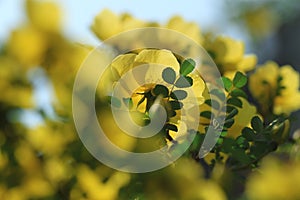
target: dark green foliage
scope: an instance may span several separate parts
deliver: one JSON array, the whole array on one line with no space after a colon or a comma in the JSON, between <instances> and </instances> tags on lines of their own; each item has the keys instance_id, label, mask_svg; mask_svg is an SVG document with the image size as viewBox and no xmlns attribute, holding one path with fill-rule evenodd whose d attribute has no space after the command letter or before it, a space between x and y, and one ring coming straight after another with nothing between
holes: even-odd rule
<instances>
[{"instance_id":1,"label":"dark green foliage","mask_svg":"<svg viewBox=\"0 0 300 200\"><path fill-rule=\"evenodd\" d=\"M236 97L242 97L246 99L247 99L247 95L246 94L243 90L239 89L235 89L231 91L230 94L231 96Z\"/></svg>"},{"instance_id":2,"label":"dark green foliage","mask_svg":"<svg viewBox=\"0 0 300 200\"><path fill-rule=\"evenodd\" d=\"M239 98L233 97L232 97L227 100L227 104L232 105L236 107L242 108L242 102Z\"/></svg>"},{"instance_id":3,"label":"dark green foliage","mask_svg":"<svg viewBox=\"0 0 300 200\"><path fill-rule=\"evenodd\" d=\"M214 116L212 112L210 111L204 111L200 113L200 116L208 119L214 118Z\"/></svg>"},{"instance_id":4,"label":"dark green foliage","mask_svg":"<svg viewBox=\"0 0 300 200\"><path fill-rule=\"evenodd\" d=\"M178 100L182 100L186 98L187 96L187 92L183 90L177 90L173 91L170 95L171 98Z\"/></svg>"},{"instance_id":5,"label":"dark green foliage","mask_svg":"<svg viewBox=\"0 0 300 200\"><path fill-rule=\"evenodd\" d=\"M178 110L182 108L183 106L183 104L181 102L177 101L169 101L170 104L172 109L174 110Z\"/></svg>"},{"instance_id":6,"label":"dark green foliage","mask_svg":"<svg viewBox=\"0 0 300 200\"><path fill-rule=\"evenodd\" d=\"M166 86L158 84L159 85L157 85L153 88L152 93L155 95L153 96L157 96L161 95L163 98L168 96L169 92L168 88Z\"/></svg>"}]
</instances>

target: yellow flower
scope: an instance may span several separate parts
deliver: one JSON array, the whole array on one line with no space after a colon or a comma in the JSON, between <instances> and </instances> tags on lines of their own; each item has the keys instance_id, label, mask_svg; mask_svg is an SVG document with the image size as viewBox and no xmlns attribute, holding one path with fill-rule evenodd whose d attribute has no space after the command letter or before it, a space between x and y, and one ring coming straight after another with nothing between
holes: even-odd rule
<instances>
[{"instance_id":1,"label":"yellow flower","mask_svg":"<svg viewBox=\"0 0 300 200\"><path fill-rule=\"evenodd\" d=\"M48 181L48 180L42 177L36 175L32 175L29 177L25 178L24 182L23 180L22 188L26 196L27 193L28 197L35 198L39 198L46 197L51 195L55 192L54 188Z\"/></svg>"},{"instance_id":2,"label":"yellow flower","mask_svg":"<svg viewBox=\"0 0 300 200\"><path fill-rule=\"evenodd\" d=\"M92 26L92 30L101 40L105 40L115 35L124 31L136 28L141 28L146 26L146 23L137 19L133 18L131 15L127 14L123 14L119 16L107 9L106 9L97 15Z\"/></svg>"},{"instance_id":3,"label":"yellow flower","mask_svg":"<svg viewBox=\"0 0 300 200\"><path fill-rule=\"evenodd\" d=\"M146 199L200 199L207 200L211 199L218 200L227 200L225 193L217 183L211 180L205 179L203 177L203 170L200 165L192 160L182 157L176 161L173 165L161 170L153 172L149 175L144 175L143 182L143 187L145 194ZM167 187L165 186L167 183ZM201 185L201 187L198 186Z\"/></svg>"},{"instance_id":4,"label":"yellow flower","mask_svg":"<svg viewBox=\"0 0 300 200\"><path fill-rule=\"evenodd\" d=\"M196 23L192 22L186 22L182 17L178 16L173 16L168 22L165 27L182 33L188 37L192 39L196 42L200 44L201 44L203 39L201 33L199 26ZM178 40L177 42L179 42Z\"/></svg>"},{"instance_id":5,"label":"yellow flower","mask_svg":"<svg viewBox=\"0 0 300 200\"><path fill-rule=\"evenodd\" d=\"M195 41L196 43L201 44L203 40L199 26L193 22L188 22L179 16L175 16L170 19L165 25L151 22L147 22L136 19L130 15L126 13L119 15L116 14L107 9L106 9L99 13L96 17L92 26L92 30L101 40L105 40L121 32L137 28L154 27L160 27L169 29L177 31L185 35ZM187 44L183 41L178 40L178 37L173 37L169 34L165 34L165 32L158 32L158 38L161 43L166 43L167 46L175 46L179 49L186 48ZM133 37L128 35L126 39L126 43L131 43L133 48L137 42L135 38L140 37L147 37L147 35L137 35ZM118 41L116 45L121 46L123 41Z\"/></svg>"},{"instance_id":6,"label":"yellow flower","mask_svg":"<svg viewBox=\"0 0 300 200\"><path fill-rule=\"evenodd\" d=\"M180 65L177 60L173 53L168 50L156 50L146 49L141 51L137 54L132 53L121 55L114 59L108 69L104 74L105 76L100 79L99 90L106 89L102 86L102 83L106 85L109 84L113 85L113 82L118 80L129 71L135 67L142 65L147 65L147 70L145 74L137 76L133 76L130 83L122 83L131 86L129 85L133 84L137 85L140 79L145 79L147 82L157 84L163 84L171 87L172 85L165 82L162 77L162 72L166 67L170 67L178 74ZM202 94L204 90L204 83L202 79L197 74L193 74L194 78L194 83L192 88L196 88L195 90L195 94L199 99L199 100L203 101ZM107 91L106 95L110 95L109 91L105 90ZM107 80L111 80L110 84ZM126 88L125 85L122 87ZM110 76L110 78L106 78ZM102 80L106 80L105 82ZM138 77L143 76L145 77Z\"/></svg>"},{"instance_id":7,"label":"yellow flower","mask_svg":"<svg viewBox=\"0 0 300 200\"><path fill-rule=\"evenodd\" d=\"M28 143L23 142L19 144L14 153L17 161L18 163L27 174L34 174L39 173L40 169L39 171L40 164L38 158L35 153L34 150Z\"/></svg>"},{"instance_id":8,"label":"yellow flower","mask_svg":"<svg viewBox=\"0 0 300 200\"><path fill-rule=\"evenodd\" d=\"M38 151L46 155L55 155L59 154L64 151L66 145L74 139L74 133L72 127L68 125L54 127L56 125L48 123L50 124L40 125L26 132L25 136L28 142Z\"/></svg>"},{"instance_id":9,"label":"yellow flower","mask_svg":"<svg viewBox=\"0 0 300 200\"><path fill-rule=\"evenodd\" d=\"M132 98L133 106L132 113L136 117L144 116L136 114L136 111L144 115L146 111L146 101L139 105L138 104L144 95L143 93L151 91L157 84L165 85L169 91L177 89L173 85L164 81L162 77L163 70L168 67L170 67L175 71L177 78L179 75L180 64L174 54L168 50L162 50L146 49L136 53L130 53L118 56L112 62L100 80L98 89L99 93L105 94L106 96L111 95L115 85L116 80L117 81L126 74L130 78L127 80L122 82L122 89L128 93L127 98ZM187 96L192 95L191 92L193 92L198 101L198 106L200 106L204 101L202 94L204 90L205 86L204 82L198 74L194 73L190 75L193 79L193 84L190 91L187 91ZM179 131L178 135L185 134L187 130L184 123L180 121L180 117L176 117L171 121L179 125ZM193 111L193 102L190 102L189 97L181 101L187 108ZM146 70L144 70L144 74L138 74L133 71L129 71L139 66L146 66ZM163 98L167 112L169 112L167 100ZM148 84L142 84L140 83L145 80ZM174 136L175 133L170 133ZM136 88L133 91L132 88ZM180 115L180 112L176 113ZM139 121L137 118L135 121Z\"/></svg>"},{"instance_id":10,"label":"yellow flower","mask_svg":"<svg viewBox=\"0 0 300 200\"><path fill-rule=\"evenodd\" d=\"M261 101L261 102L266 103L269 101L272 96L274 96L275 89L277 86L278 69L278 65L274 62L269 61L263 65L258 67L258 68L253 75L252 73L249 79L249 88L253 96Z\"/></svg>"},{"instance_id":11,"label":"yellow flower","mask_svg":"<svg viewBox=\"0 0 300 200\"><path fill-rule=\"evenodd\" d=\"M35 103L33 97L33 91L31 87L25 86L21 87L19 86L15 86L9 85L4 91L1 98L1 101L3 101L9 105L18 107L23 108L29 108L33 107Z\"/></svg>"},{"instance_id":12,"label":"yellow flower","mask_svg":"<svg viewBox=\"0 0 300 200\"><path fill-rule=\"evenodd\" d=\"M98 173L88 167L84 165L80 165L78 168L77 177L79 187L81 188L83 192L87 195L88 199L92 199L105 200L109 199L114 200L112 199L117 199L119 191L120 188L125 185L129 182L130 178L129 174L127 174L120 172L113 172L112 174L106 182L104 182L100 179L104 179L106 177L101 177Z\"/></svg>"},{"instance_id":13,"label":"yellow flower","mask_svg":"<svg viewBox=\"0 0 300 200\"><path fill-rule=\"evenodd\" d=\"M0 192L0 195L1 199L6 200L24 200L28 199L28 196L26 195L21 187L15 187L7 189L5 191L4 190L2 195Z\"/></svg>"},{"instance_id":14,"label":"yellow flower","mask_svg":"<svg viewBox=\"0 0 300 200\"><path fill-rule=\"evenodd\" d=\"M46 178L49 180L54 184L57 184L62 181L65 181L73 175L71 166L65 158L57 157L52 157L45 160L44 169Z\"/></svg>"},{"instance_id":15,"label":"yellow flower","mask_svg":"<svg viewBox=\"0 0 300 200\"><path fill-rule=\"evenodd\" d=\"M300 101L299 80L299 73L296 71L290 66L286 65L281 67L279 72L279 76L283 78L281 82L281 86L286 87L281 91L280 95L275 98L274 103L275 104L274 111L275 114L286 113L290 113L299 109L300 107Z\"/></svg>"},{"instance_id":16,"label":"yellow flower","mask_svg":"<svg viewBox=\"0 0 300 200\"><path fill-rule=\"evenodd\" d=\"M60 27L61 17L61 12L59 8L55 3L51 2L43 2L35 0L27 0L26 3L27 13L31 23L40 30L48 32L55 32L59 31Z\"/></svg>"},{"instance_id":17,"label":"yellow flower","mask_svg":"<svg viewBox=\"0 0 300 200\"><path fill-rule=\"evenodd\" d=\"M26 26L13 31L10 37L7 46L8 44L8 53L12 55L14 57L22 64L27 67L34 67L42 62L47 49L47 41L42 33L33 27L31 26Z\"/></svg>"},{"instance_id":18,"label":"yellow flower","mask_svg":"<svg viewBox=\"0 0 300 200\"><path fill-rule=\"evenodd\" d=\"M270 61L264 64L257 69L255 73L250 76L249 81L249 87L250 91L254 98L256 98L262 106L270 106L270 101L273 105L273 111L275 114L279 114L283 113L288 114L299 109L300 107L300 102L299 79L299 73L294 70L291 66L287 65L280 67L274 62ZM278 93L279 88L281 92Z\"/></svg>"},{"instance_id":19,"label":"yellow flower","mask_svg":"<svg viewBox=\"0 0 300 200\"><path fill-rule=\"evenodd\" d=\"M111 142L122 149L129 151L132 151L136 145L137 139L128 135L124 131L119 128L114 119L111 112L109 110L102 108L100 113L98 114L100 119L99 122L103 131L107 134L106 135ZM139 118L142 116L135 116L135 118Z\"/></svg>"},{"instance_id":20,"label":"yellow flower","mask_svg":"<svg viewBox=\"0 0 300 200\"><path fill-rule=\"evenodd\" d=\"M264 200L281 199L292 200L300 198L300 193L297 187L300 183L300 174L299 170L300 164L299 162L294 162L284 163L274 158L267 158L263 163L259 173L254 174L250 177L246 187L246 193L249 199L258 200Z\"/></svg>"},{"instance_id":21,"label":"yellow flower","mask_svg":"<svg viewBox=\"0 0 300 200\"><path fill-rule=\"evenodd\" d=\"M283 96L279 96L275 98L274 103L274 107L273 112L278 115L284 113L289 114L292 112L297 111L300 107L300 93L298 92L293 93L295 94L291 94Z\"/></svg>"},{"instance_id":22,"label":"yellow flower","mask_svg":"<svg viewBox=\"0 0 300 200\"><path fill-rule=\"evenodd\" d=\"M229 37L219 36L215 38L211 38L208 36L205 41L204 46L206 50L210 52L213 58L220 70L222 74L232 79L236 71L246 72L251 70L256 66L257 59L255 55L244 55L245 51L244 44L242 41L235 40Z\"/></svg>"},{"instance_id":23,"label":"yellow flower","mask_svg":"<svg viewBox=\"0 0 300 200\"><path fill-rule=\"evenodd\" d=\"M0 56L0 90L2 91L2 95L0 97L0 102L4 103L11 106L22 108L30 108L34 106L33 90L27 78L22 75L26 73L19 65L13 58L7 55L2 55L4 56ZM20 84L15 84L17 82Z\"/></svg>"},{"instance_id":24,"label":"yellow flower","mask_svg":"<svg viewBox=\"0 0 300 200\"><path fill-rule=\"evenodd\" d=\"M228 37L220 37L222 36L218 37L213 41L213 52L215 53L216 59L215 59L217 63L228 64L236 63L241 60L244 54L244 43L241 41L234 40Z\"/></svg>"}]
</instances>

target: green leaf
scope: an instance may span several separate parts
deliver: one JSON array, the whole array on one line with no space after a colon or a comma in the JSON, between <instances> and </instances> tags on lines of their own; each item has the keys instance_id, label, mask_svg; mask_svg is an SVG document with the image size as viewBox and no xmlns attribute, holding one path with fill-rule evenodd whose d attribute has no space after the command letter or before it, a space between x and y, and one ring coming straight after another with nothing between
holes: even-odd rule
<instances>
[{"instance_id":1,"label":"green leaf","mask_svg":"<svg viewBox=\"0 0 300 200\"><path fill-rule=\"evenodd\" d=\"M250 149L250 153L255 157L258 158L265 154L266 150L267 152L267 147L265 142L255 142L254 145L252 145Z\"/></svg>"},{"instance_id":2,"label":"green leaf","mask_svg":"<svg viewBox=\"0 0 300 200\"><path fill-rule=\"evenodd\" d=\"M241 72L237 72L234 77L233 80L233 85L238 88L240 88L246 85L247 81L247 77L242 73Z\"/></svg>"},{"instance_id":3,"label":"green leaf","mask_svg":"<svg viewBox=\"0 0 300 200\"><path fill-rule=\"evenodd\" d=\"M226 105L228 106L223 107L222 110L225 108L225 110L228 114L232 112L232 111L236 109L234 106Z\"/></svg>"},{"instance_id":4,"label":"green leaf","mask_svg":"<svg viewBox=\"0 0 300 200\"><path fill-rule=\"evenodd\" d=\"M228 119L232 118L236 115L238 114L238 109L237 109L233 107L233 110L232 108L231 113L230 111L226 117L226 119Z\"/></svg>"},{"instance_id":5,"label":"green leaf","mask_svg":"<svg viewBox=\"0 0 300 200\"><path fill-rule=\"evenodd\" d=\"M187 76L180 76L175 83L175 86L179 88L184 88L191 87L193 84L193 79L191 77Z\"/></svg>"},{"instance_id":6,"label":"green leaf","mask_svg":"<svg viewBox=\"0 0 300 200\"><path fill-rule=\"evenodd\" d=\"M181 65L180 68L180 74L183 76L185 76L192 72L194 69L196 64L194 60L189 58L189 59L184 60Z\"/></svg>"},{"instance_id":7,"label":"green leaf","mask_svg":"<svg viewBox=\"0 0 300 200\"><path fill-rule=\"evenodd\" d=\"M130 109L133 107L133 103L132 98L123 98L123 101L126 106Z\"/></svg>"},{"instance_id":8,"label":"green leaf","mask_svg":"<svg viewBox=\"0 0 300 200\"><path fill-rule=\"evenodd\" d=\"M255 133L251 128L247 127L246 127L242 129L242 133L243 137L244 137L249 141L253 141L255 137Z\"/></svg>"},{"instance_id":9,"label":"green leaf","mask_svg":"<svg viewBox=\"0 0 300 200\"><path fill-rule=\"evenodd\" d=\"M214 117L212 112L210 111L204 111L200 113L200 116L205 118L210 119Z\"/></svg>"},{"instance_id":10,"label":"green leaf","mask_svg":"<svg viewBox=\"0 0 300 200\"><path fill-rule=\"evenodd\" d=\"M168 130L172 130L173 131L178 132L178 129L176 125L170 123L166 123L168 124L165 124L165 128Z\"/></svg>"},{"instance_id":11,"label":"green leaf","mask_svg":"<svg viewBox=\"0 0 300 200\"><path fill-rule=\"evenodd\" d=\"M220 108L220 105L218 101L212 99L208 99L205 101L205 105L206 104L217 110L221 109Z\"/></svg>"},{"instance_id":12,"label":"green leaf","mask_svg":"<svg viewBox=\"0 0 300 200\"><path fill-rule=\"evenodd\" d=\"M162 73L162 77L165 82L172 84L175 82L176 76L176 72L170 67L168 67L164 69Z\"/></svg>"},{"instance_id":13,"label":"green leaf","mask_svg":"<svg viewBox=\"0 0 300 200\"><path fill-rule=\"evenodd\" d=\"M243 144L246 140L244 137L240 136L236 139L237 144L239 145Z\"/></svg>"},{"instance_id":14,"label":"green leaf","mask_svg":"<svg viewBox=\"0 0 300 200\"><path fill-rule=\"evenodd\" d=\"M175 111L170 109L167 113L168 118L170 118L176 116L176 112Z\"/></svg>"},{"instance_id":15,"label":"green leaf","mask_svg":"<svg viewBox=\"0 0 300 200\"><path fill-rule=\"evenodd\" d=\"M217 144L221 145L223 143L224 139L220 137L220 138L217 139Z\"/></svg>"},{"instance_id":16,"label":"green leaf","mask_svg":"<svg viewBox=\"0 0 300 200\"><path fill-rule=\"evenodd\" d=\"M224 127L228 129L229 128L234 124L234 119L230 118L232 119L229 119L225 120Z\"/></svg>"},{"instance_id":17,"label":"green leaf","mask_svg":"<svg viewBox=\"0 0 300 200\"><path fill-rule=\"evenodd\" d=\"M162 97L167 97L169 93L169 92L168 88L163 85L157 84L159 85L157 85L153 88L152 93L156 96L162 95Z\"/></svg>"},{"instance_id":18,"label":"green leaf","mask_svg":"<svg viewBox=\"0 0 300 200\"><path fill-rule=\"evenodd\" d=\"M222 131L220 136L224 137L229 133L227 131Z\"/></svg>"},{"instance_id":19,"label":"green leaf","mask_svg":"<svg viewBox=\"0 0 300 200\"><path fill-rule=\"evenodd\" d=\"M235 89L231 91L230 94L231 96L236 97L242 97L246 99L247 99L247 95L246 94L243 90L239 89Z\"/></svg>"},{"instance_id":20,"label":"green leaf","mask_svg":"<svg viewBox=\"0 0 300 200\"><path fill-rule=\"evenodd\" d=\"M182 108L183 106L183 104L181 102L177 101L169 101L170 104L173 110L178 110Z\"/></svg>"},{"instance_id":21,"label":"green leaf","mask_svg":"<svg viewBox=\"0 0 300 200\"><path fill-rule=\"evenodd\" d=\"M263 123L259 117L257 116L256 116L252 118L251 123L252 128L258 133L261 133L263 129Z\"/></svg>"},{"instance_id":22,"label":"green leaf","mask_svg":"<svg viewBox=\"0 0 300 200\"><path fill-rule=\"evenodd\" d=\"M229 78L225 77L221 77L224 87L227 92L229 92L232 87L232 82Z\"/></svg>"},{"instance_id":23,"label":"green leaf","mask_svg":"<svg viewBox=\"0 0 300 200\"><path fill-rule=\"evenodd\" d=\"M231 97L233 98L229 98L227 101L227 105L228 104L241 108L242 108L242 101L239 99L235 97Z\"/></svg>"},{"instance_id":24,"label":"green leaf","mask_svg":"<svg viewBox=\"0 0 300 200\"><path fill-rule=\"evenodd\" d=\"M232 151L232 147L233 147L235 143L234 139L227 137L225 137L223 141L222 147L221 147L223 152L226 153L228 153Z\"/></svg>"},{"instance_id":25,"label":"green leaf","mask_svg":"<svg viewBox=\"0 0 300 200\"><path fill-rule=\"evenodd\" d=\"M176 90L172 92L170 96L170 97L174 99L181 100L185 99L187 96L187 92L183 90Z\"/></svg>"},{"instance_id":26,"label":"green leaf","mask_svg":"<svg viewBox=\"0 0 300 200\"><path fill-rule=\"evenodd\" d=\"M240 163L242 164L240 165L250 164L251 162L250 156L247 155L244 149L239 148L234 150L233 149L232 156L232 157L238 161Z\"/></svg>"},{"instance_id":27,"label":"green leaf","mask_svg":"<svg viewBox=\"0 0 300 200\"><path fill-rule=\"evenodd\" d=\"M189 150L192 152L196 151L198 152L201 145L203 141L205 136L204 134L196 133L196 134L191 145L190 144Z\"/></svg>"}]
</instances>

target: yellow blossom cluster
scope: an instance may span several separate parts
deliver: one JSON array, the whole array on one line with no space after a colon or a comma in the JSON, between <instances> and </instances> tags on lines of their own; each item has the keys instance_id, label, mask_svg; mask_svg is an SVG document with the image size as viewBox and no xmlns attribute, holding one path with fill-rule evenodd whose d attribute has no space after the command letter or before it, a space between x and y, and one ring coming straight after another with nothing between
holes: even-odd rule
<instances>
[{"instance_id":1,"label":"yellow blossom cluster","mask_svg":"<svg viewBox=\"0 0 300 200\"><path fill-rule=\"evenodd\" d=\"M227 189L230 182L240 176L239 172L231 177L225 173L230 171L230 175L236 173L228 165L234 165L238 162L245 162L248 170L257 165L260 154L253 148L263 149L258 145L268 139L267 144L274 145L274 139L258 135L266 129L264 122L265 112L278 115L283 114L288 115L300 108L299 75L292 67L287 65L280 67L275 62L268 62L249 74L249 89L252 96L260 103L263 112L240 93L235 97L232 92L242 92L247 80L239 87L240 81L233 79L238 71L245 75L256 67L257 59L255 55L245 55L244 43L226 36L203 35L197 23L185 21L181 16L173 16L164 24L139 20L127 13L118 15L106 8L96 16L91 29L102 42L122 32L137 28L156 27L177 31L205 48L216 64L221 74L231 81L226 83L224 93L231 107L236 107L236 113L228 119L229 111L223 109L227 122L233 122L221 139L238 144L234 146L223 148L220 140L216 149L212 149L205 159L199 158L188 149L182 157L164 169L143 174L124 173L108 167L92 157L78 137L72 117L72 98L73 86L76 74L87 55L92 51L93 47L76 44L61 33L63 14L57 4L36 0L26 0L27 22L13 30L4 45L0 49L0 200L52 199L77 199L100 200L129 199L206 199L226 200L238 195ZM212 108L207 102L212 99L212 91L208 91L208 84L200 73L188 64L188 73L182 72L183 64L186 59L167 49L138 49L116 56L107 67L99 81L95 97L97 117L109 140L117 146L127 151L138 151L152 150L161 147L161 142L167 143L169 150L176 144L183 143L191 131L182 120L195 121L182 114L181 107L186 106L189 113L200 112L195 114L200 117L196 136L203 136L214 119L200 114L206 111L217 113L224 108L220 100L218 108ZM300 199L299 193L294 186L299 184L299 162L282 163L276 160L268 160L261 166L262 173L250 175L250 179L238 180L246 186L243 197L251 199ZM167 113L168 130L165 125L160 132L161 137L142 141L128 135L122 131L114 120L107 97L111 97L117 83L126 74L131 78L129 82L122 82L121 89L126 91L133 86L138 86L129 97L131 101L130 114L135 123L145 125L149 117L149 109L156 99L160 99ZM42 69L54 90L54 96L51 104L55 114L51 115L37 107L34 100L35 90L28 74L37 69ZM22 120L15 120L29 107L43 122L27 127ZM187 45L170 37L166 46L176 44L188 51ZM141 78L148 83L139 86L141 74L136 75L134 71L140 66L146 66ZM180 88L176 83L181 77L191 81L189 86ZM176 90L184 96L179 99L170 96ZM109 58L102 54L96 60L105 61ZM168 36L163 34L156 37L163 42ZM166 68L172 77L163 77ZM194 95L197 105L188 98ZM283 123L271 128L278 130ZM157 85L162 86L157 94ZM254 151L252 158L246 157ZM245 127L252 135L246 134ZM253 116L260 116L255 121ZM256 142L256 146L248 147ZM245 165L240 165L241 170Z\"/></svg>"},{"instance_id":2,"label":"yellow blossom cluster","mask_svg":"<svg viewBox=\"0 0 300 200\"><path fill-rule=\"evenodd\" d=\"M291 161L287 163L271 157L265 160L262 165L261 170L257 172L251 176L247 185L247 195L250 199L257 200L285 199L287 200L300 199L300 193L296 186L300 184L300 174L299 169L300 165L299 161Z\"/></svg>"},{"instance_id":3,"label":"yellow blossom cluster","mask_svg":"<svg viewBox=\"0 0 300 200\"><path fill-rule=\"evenodd\" d=\"M92 30L101 40L105 40L113 36L122 32L137 28L154 27L166 28L180 32L184 34L192 39L196 42L200 44L202 43L203 39L199 26L193 22L186 22L183 18L179 16L175 16L170 19L165 25L161 25L156 23L150 22L146 22L135 18L127 13L123 14L119 16L111 11L107 9L105 9L97 15L92 26Z\"/></svg>"},{"instance_id":4,"label":"yellow blossom cluster","mask_svg":"<svg viewBox=\"0 0 300 200\"><path fill-rule=\"evenodd\" d=\"M204 45L205 48L211 55L218 67L221 72L222 73L229 78L233 78L235 72L239 71L244 73L254 69L257 62L256 56L252 54L245 55L245 47L243 42L231 38L226 36L221 36L213 37L209 35L206 38Z\"/></svg>"},{"instance_id":5,"label":"yellow blossom cluster","mask_svg":"<svg viewBox=\"0 0 300 200\"><path fill-rule=\"evenodd\" d=\"M267 109L271 109L276 114L288 114L299 109L300 105L299 77L299 73L294 70L291 66L287 65L280 67L274 62L270 61L263 65L259 66L255 73L250 76L249 81L249 88L253 96L259 101L265 111Z\"/></svg>"}]
</instances>

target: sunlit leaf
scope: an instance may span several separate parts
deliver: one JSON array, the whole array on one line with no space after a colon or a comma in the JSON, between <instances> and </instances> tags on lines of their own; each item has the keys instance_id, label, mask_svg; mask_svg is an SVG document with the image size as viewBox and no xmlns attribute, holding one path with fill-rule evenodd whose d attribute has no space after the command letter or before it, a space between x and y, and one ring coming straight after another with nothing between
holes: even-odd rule
<instances>
[{"instance_id":1,"label":"sunlit leaf","mask_svg":"<svg viewBox=\"0 0 300 200\"><path fill-rule=\"evenodd\" d=\"M237 72L234 77L233 80L233 85L238 88L240 88L246 85L247 81L247 77L242 73L241 72Z\"/></svg>"},{"instance_id":2,"label":"sunlit leaf","mask_svg":"<svg viewBox=\"0 0 300 200\"><path fill-rule=\"evenodd\" d=\"M232 87L233 83L232 82L229 78L225 77L220 78L222 79L223 84L226 91L229 92Z\"/></svg>"},{"instance_id":3,"label":"sunlit leaf","mask_svg":"<svg viewBox=\"0 0 300 200\"><path fill-rule=\"evenodd\" d=\"M194 69L196 64L194 60L189 58L189 59L184 60L181 65L180 68L180 74L183 76L185 76L192 72Z\"/></svg>"}]
</instances>

